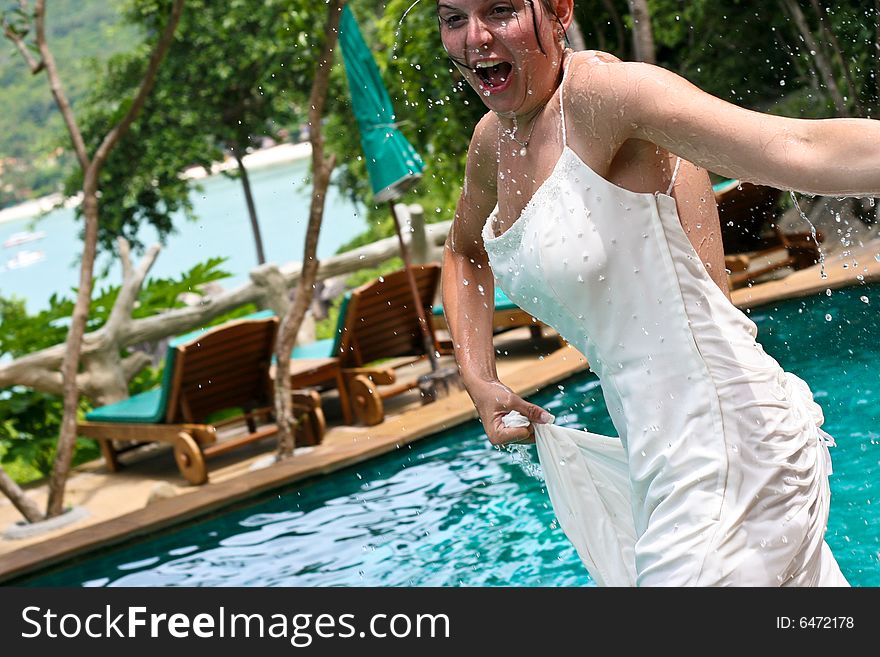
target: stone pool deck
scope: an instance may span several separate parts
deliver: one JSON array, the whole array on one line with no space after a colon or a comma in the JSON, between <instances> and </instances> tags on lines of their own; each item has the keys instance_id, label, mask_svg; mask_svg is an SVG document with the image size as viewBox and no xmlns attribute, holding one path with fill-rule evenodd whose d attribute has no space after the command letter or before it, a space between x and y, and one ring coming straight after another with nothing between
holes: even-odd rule
<instances>
[{"instance_id":1,"label":"stone pool deck","mask_svg":"<svg viewBox=\"0 0 880 657\"><path fill-rule=\"evenodd\" d=\"M191 486L179 475L168 447L155 446L128 457L127 467L117 473L108 473L100 460L76 468L69 481L66 500L69 505L85 508L88 516L66 527L24 539L0 538L0 582L139 536L143 536L286 485L354 465L476 418L476 412L467 394L461 390L426 406L421 404L415 392L388 401L385 422L373 427L345 427L334 421L334 400L331 395L325 403L330 423L322 445L298 449L294 459L260 468L274 452L274 439L234 451L209 462L210 483L199 487ZM499 377L519 395L527 396L588 367L582 355L570 346L561 347L555 336L533 341L524 327L496 337ZM830 255L825 262L827 278L821 279L818 266L733 292L732 301L741 308L752 307L791 297L804 296L857 283L860 275L865 282L880 281L880 240L845 254ZM21 516L6 498L0 498L0 532L15 523ZM40 483L27 487L40 506L45 504L46 486ZM413 377L427 371L427 363L412 372ZM441 365L453 364L448 356Z\"/></svg>"}]
</instances>

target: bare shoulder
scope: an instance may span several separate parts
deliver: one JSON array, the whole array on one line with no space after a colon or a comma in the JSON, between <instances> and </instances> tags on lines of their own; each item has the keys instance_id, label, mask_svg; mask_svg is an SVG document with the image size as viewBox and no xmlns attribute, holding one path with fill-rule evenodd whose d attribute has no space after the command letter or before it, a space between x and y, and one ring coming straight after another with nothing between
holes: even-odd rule
<instances>
[{"instance_id":1,"label":"bare shoulder","mask_svg":"<svg viewBox=\"0 0 880 657\"><path fill-rule=\"evenodd\" d=\"M581 59L591 60L594 63L607 63L605 64L621 63L621 60L613 54L597 50L588 50L578 53L574 53Z\"/></svg>"},{"instance_id":2,"label":"bare shoulder","mask_svg":"<svg viewBox=\"0 0 880 657\"><path fill-rule=\"evenodd\" d=\"M612 90L612 85L619 84L631 75L631 63L622 61L612 54L596 50L589 50L572 53L569 66L570 70L566 84L566 91L570 90L574 93L583 93L592 95L599 94L603 95Z\"/></svg>"},{"instance_id":3,"label":"bare shoulder","mask_svg":"<svg viewBox=\"0 0 880 657\"><path fill-rule=\"evenodd\" d=\"M473 134L468 151L466 174L466 184L471 185L476 185L481 188L494 191L497 183L497 158L499 134L499 121L494 112L487 112L476 125Z\"/></svg>"},{"instance_id":4,"label":"bare shoulder","mask_svg":"<svg viewBox=\"0 0 880 657\"><path fill-rule=\"evenodd\" d=\"M650 106L657 96L657 91L664 89L680 89L684 80L672 73L654 65L638 62L623 61L611 54L600 51L582 51L572 55L569 74L565 84L566 110L571 112L575 122L581 124L586 131L594 136L604 136L615 135L616 140L622 137L643 106Z\"/></svg>"}]
</instances>

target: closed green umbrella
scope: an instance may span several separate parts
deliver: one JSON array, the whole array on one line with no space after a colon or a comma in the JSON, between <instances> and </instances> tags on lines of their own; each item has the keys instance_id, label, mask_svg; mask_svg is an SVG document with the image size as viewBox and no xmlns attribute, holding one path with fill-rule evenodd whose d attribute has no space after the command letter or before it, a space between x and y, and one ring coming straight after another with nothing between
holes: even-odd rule
<instances>
[{"instance_id":1,"label":"closed green umbrella","mask_svg":"<svg viewBox=\"0 0 880 657\"><path fill-rule=\"evenodd\" d=\"M371 52L364 41L352 12L346 5L342 14L339 37L350 90L353 110L358 124L368 172L376 204L397 199L420 179L425 164L416 151L397 128L395 113Z\"/></svg>"},{"instance_id":2,"label":"closed green umbrella","mask_svg":"<svg viewBox=\"0 0 880 657\"><path fill-rule=\"evenodd\" d=\"M393 202L418 181L424 168L424 163L416 151L397 128L395 113L371 52L364 41L352 12L346 4L341 17L339 39L350 90L353 110L357 121L375 203L388 202L395 225L425 345L433 373L438 369L433 337L429 329L427 316L422 304Z\"/></svg>"}]
</instances>

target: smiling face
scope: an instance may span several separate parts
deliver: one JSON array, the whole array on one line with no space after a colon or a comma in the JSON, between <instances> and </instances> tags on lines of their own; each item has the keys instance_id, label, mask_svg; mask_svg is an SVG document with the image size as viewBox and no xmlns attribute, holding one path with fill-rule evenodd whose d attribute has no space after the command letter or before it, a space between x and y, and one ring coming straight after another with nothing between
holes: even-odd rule
<instances>
[{"instance_id":1,"label":"smiling face","mask_svg":"<svg viewBox=\"0 0 880 657\"><path fill-rule=\"evenodd\" d=\"M559 18L547 9L544 0L437 0L441 39L447 52L469 83L478 93L486 106L503 116L511 117L526 114L543 105L555 90L558 83L564 43L559 37L569 20ZM571 0L552 0L548 3L558 13L570 16Z\"/></svg>"}]
</instances>

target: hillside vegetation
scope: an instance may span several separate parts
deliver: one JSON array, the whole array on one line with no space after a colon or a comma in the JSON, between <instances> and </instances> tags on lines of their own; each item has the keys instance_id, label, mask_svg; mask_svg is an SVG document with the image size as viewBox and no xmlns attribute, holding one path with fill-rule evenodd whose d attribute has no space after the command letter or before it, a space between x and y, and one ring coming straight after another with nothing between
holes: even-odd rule
<instances>
[{"instance_id":1,"label":"hillside vegetation","mask_svg":"<svg viewBox=\"0 0 880 657\"><path fill-rule=\"evenodd\" d=\"M3 38L0 48L0 182L0 208L59 190L62 177L59 146L66 148L66 134L49 89L45 75L31 76L22 58L11 42ZM84 96L93 77L97 63L134 44L137 36L134 26L124 23L122 11L126 0L55 0L47 4L47 38L57 62L65 89L74 105Z\"/></svg>"}]
</instances>

